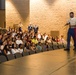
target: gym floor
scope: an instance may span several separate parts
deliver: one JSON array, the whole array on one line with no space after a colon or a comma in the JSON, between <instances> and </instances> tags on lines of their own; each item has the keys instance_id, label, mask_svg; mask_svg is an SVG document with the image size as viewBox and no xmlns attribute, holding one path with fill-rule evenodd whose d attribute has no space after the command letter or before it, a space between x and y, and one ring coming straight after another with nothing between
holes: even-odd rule
<instances>
[{"instance_id":1,"label":"gym floor","mask_svg":"<svg viewBox=\"0 0 76 75\"><path fill-rule=\"evenodd\" d=\"M58 49L60 50L55 50L44 52L40 52L42 53L35 54L28 56L23 57L9 61L5 62L1 64L0 65L0 75L76 75L76 51L72 51L74 50L72 49L68 52L69 51L65 51L62 49Z\"/></svg>"}]
</instances>

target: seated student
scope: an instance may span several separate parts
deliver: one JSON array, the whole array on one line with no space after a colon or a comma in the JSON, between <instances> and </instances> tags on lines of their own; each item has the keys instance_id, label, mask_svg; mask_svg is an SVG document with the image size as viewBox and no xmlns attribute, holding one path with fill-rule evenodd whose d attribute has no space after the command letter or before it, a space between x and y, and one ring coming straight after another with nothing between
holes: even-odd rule
<instances>
[{"instance_id":1,"label":"seated student","mask_svg":"<svg viewBox=\"0 0 76 75\"><path fill-rule=\"evenodd\" d=\"M3 51L4 49L4 54L7 55L11 54L11 51L8 45L5 45Z\"/></svg>"},{"instance_id":2,"label":"seated student","mask_svg":"<svg viewBox=\"0 0 76 75\"><path fill-rule=\"evenodd\" d=\"M41 43L45 43L44 38L43 40L43 35L41 35L40 43L41 41Z\"/></svg>"},{"instance_id":3,"label":"seated student","mask_svg":"<svg viewBox=\"0 0 76 75\"><path fill-rule=\"evenodd\" d=\"M31 43L31 37L30 36L26 38L28 39L26 41Z\"/></svg>"},{"instance_id":4,"label":"seated student","mask_svg":"<svg viewBox=\"0 0 76 75\"><path fill-rule=\"evenodd\" d=\"M45 32L43 35L44 42L45 40L46 42L46 40L48 36Z\"/></svg>"},{"instance_id":5,"label":"seated student","mask_svg":"<svg viewBox=\"0 0 76 75\"><path fill-rule=\"evenodd\" d=\"M12 42L13 44L16 40L16 37L12 38Z\"/></svg>"},{"instance_id":6,"label":"seated student","mask_svg":"<svg viewBox=\"0 0 76 75\"><path fill-rule=\"evenodd\" d=\"M42 48L41 43L40 41L36 46L36 50L40 50L41 52Z\"/></svg>"},{"instance_id":7,"label":"seated student","mask_svg":"<svg viewBox=\"0 0 76 75\"><path fill-rule=\"evenodd\" d=\"M38 42L37 37L36 39L36 35L32 40L32 43L37 44Z\"/></svg>"},{"instance_id":8,"label":"seated student","mask_svg":"<svg viewBox=\"0 0 76 75\"><path fill-rule=\"evenodd\" d=\"M0 46L0 55L5 55L6 56L10 54L11 54L11 50L9 49L8 45L5 45L2 49L2 46Z\"/></svg>"},{"instance_id":9,"label":"seated student","mask_svg":"<svg viewBox=\"0 0 76 75\"><path fill-rule=\"evenodd\" d=\"M25 43L25 46L24 51L25 51L29 52L30 50L30 45L31 47L30 42L26 42L28 43Z\"/></svg>"},{"instance_id":10,"label":"seated student","mask_svg":"<svg viewBox=\"0 0 76 75\"><path fill-rule=\"evenodd\" d=\"M53 42L52 41L51 38L47 37L46 41L49 43Z\"/></svg>"},{"instance_id":11,"label":"seated student","mask_svg":"<svg viewBox=\"0 0 76 75\"><path fill-rule=\"evenodd\" d=\"M5 55L6 57L8 49L7 48L7 41L6 39L0 47L1 53L1 55Z\"/></svg>"},{"instance_id":12,"label":"seated student","mask_svg":"<svg viewBox=\"0 0 76 75\"><path fill-rule=\"evenodd\" d=\"M3 55L2 51L3 49L2 50L0 45L0 55Z\"/></svg>"},{"instance_id":13,"label":"seated student","mask_svg":"<svg viewBox=\"0 0 76 75\"><path fill-rule=\"evenodd\" d=\"M52 37L52 42L56 42L56 41L55 37Z\"/></svg>"},{"instance_id":14,"label":"seated student","mask_svg":"<svg viewBox=\"0 0 76 75\"><path fill-rule=\"evenodd\" d=\"M11 54L20 53L17 48L16 44L13 44L12 47L11 51L13 53Z\"/></svg>"},{"instance_id":15,"label":"seated student","mask_svg":"<svg viewBox=\"0 0 76 75\"><path fill-rule=\"evenodd\" d=\"M49 45L47 41L46 40L45 43L45 47L47 51L49 47Z\"/></svg>"},{"instance_id":16,"label":"seated student","mask_svg":"<svg viewBox=\"0 0 76 75\"><path fill-rule=\"evenodd\" d=\"M23 53L23 46L24 45L20 44L18 50L20 53Z\"/></svg>"},{"instance_id":17,"label":"seated student","mask_svg":"<svg viewBox=\"0 0 76 75\"><path fill-rule=\"evenodd\" d=\"M16 43L17 45L22 44L23 44L23 42L20 38L19 36L16 41Z\"/></svg>"},{"instance_id":18,"label":"seated student","mask_svg":"<svg viewBox=\"0 0 76 75\"><path fill-rule=\"evenodd\" d=\"M59 37L57 35L55 41L58 42L60 41Z\"/></svg>"},{"instance_id":19,"label":"seated student","mask_svg":"<svg viewBox=\"0 0 76 75\"><path fill-rule=\"evenodd\" d=\"M60 40L61 43L65 43L66 41L65 42L64 37L65 36L61 35Z\"/></svg>"},{"instance_id":20,"label":"seated student","mask_svg":"<svg viewBox=\"0 0 76 75\"><path fill-rule=\"evenodd\" d=\"M3 42L2 41L2 34L0 32L0 44L1 46Z\"/></svg>"},{"instance_id":21,"label":"seated student","mask_svg":"<svg viewBox=\"0 0 76 75\"><path fill-rule=\"evenodd\" d=\"M14 38L17 34L17 33L13 31L12 34L12 38Z\"/></svg>"},{"instance_id":22,"label":"seated student","mask_svg":"<svg viewBox=\"0 0 76 75\"><path fill-rule=\"evenodd\" d=\"M7 44L10 50L11 50L13 42L14 41L9 40Z\"/></svg>"},{"instance_id":23,"label":"seated student","mask_svg":"<svg viewBox=\"0 0 76 75\"><path fill-rule=\"evenodd\" d=\"M33 43L31 43L30 50L35 51L36 49L35 44Z\"/></svg>"}]
</instances>

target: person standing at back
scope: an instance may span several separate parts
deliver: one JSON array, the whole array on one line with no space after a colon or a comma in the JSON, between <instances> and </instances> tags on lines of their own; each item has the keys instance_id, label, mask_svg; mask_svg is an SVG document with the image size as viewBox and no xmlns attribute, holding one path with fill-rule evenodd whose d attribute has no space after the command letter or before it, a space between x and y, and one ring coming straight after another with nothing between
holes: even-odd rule
<instances>
[{"instance_id":1,"label":"person standing at back","mask_svg":"<svg viewBox=\"0 0 76 75\"><path fill-rule=\"evenodd\" d=\"M65 26L69 25L69 27L67 35L67 48L63 50L70 50L70 44L71 36L72 36L74 43L74 49L72 50L76 50L76 37L75 39L76 33L75 31L76 27L76 18L74 16L74 12L70 12L69 16L70 14L70 19L68 21L65 25Z\"/></svg>"},{"instance_id":2,"label":"person standing at back","mask_svg":"<svg viewBox=\"0 0 76 75\"><path fill-rule=\"evenodd\" d=\"M34 33L37 34L38 32L39 27L36 25L34 27Z\"/></svg>"},{"instance_id":3,"label":"person standing at back","mask_svg":"<svg viewBox=\"0 0 76 75\"><path fill-rule=\"evenodd\" d=\"M29 34L33 29L33 27L31 23L28 27Z\"/></svg>"}]
</instances>

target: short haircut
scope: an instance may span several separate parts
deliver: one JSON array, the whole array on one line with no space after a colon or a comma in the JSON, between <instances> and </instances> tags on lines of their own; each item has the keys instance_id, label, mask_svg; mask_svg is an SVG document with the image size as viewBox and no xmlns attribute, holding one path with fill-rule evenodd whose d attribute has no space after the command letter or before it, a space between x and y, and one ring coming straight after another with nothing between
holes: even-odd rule
<instances>
[{"instance_id":1,"label":"short haircut","mask_svg":"<svg viewBox=\"0 0 76 75\"><path fill-rule=\"evenodd\" d=\"M70 14L74 14L74 12L70 12Z\"/></svg>"}]
</instances>

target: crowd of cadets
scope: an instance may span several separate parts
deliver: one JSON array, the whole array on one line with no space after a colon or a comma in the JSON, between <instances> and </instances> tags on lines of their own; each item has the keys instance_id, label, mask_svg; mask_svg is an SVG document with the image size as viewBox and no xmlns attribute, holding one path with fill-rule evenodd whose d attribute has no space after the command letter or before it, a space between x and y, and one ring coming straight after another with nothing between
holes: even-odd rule
<instances>
[{"instance_id":1,"label":"crowd of cadets","mask_svg":"<svg viewBox=\"0 0 76 75\"><path fill-rule=\"evenodd\" d=\"M28 31L25 31L23 32L21 27L17 28L19 29L17 30L10 28L8 29L10 30L6 30L8 31L4 34L1 34L0 32L0 55L5 55L5 56L10 54L21 53L24 51L28 51L32 50L33 51L38 50L42 50L42 48L41 44L44 43L46 44L47 42L47 44L53 42L51 41L58 42L64 42L63 36L61 36L60 40L57 36L56 38L52 37L51 36L46 34L47 33L42 34L38 32L39 27L36 25L34 27L30 24L28 27Z\"/></svg>"}]
</instances>

